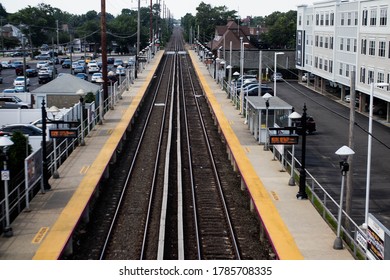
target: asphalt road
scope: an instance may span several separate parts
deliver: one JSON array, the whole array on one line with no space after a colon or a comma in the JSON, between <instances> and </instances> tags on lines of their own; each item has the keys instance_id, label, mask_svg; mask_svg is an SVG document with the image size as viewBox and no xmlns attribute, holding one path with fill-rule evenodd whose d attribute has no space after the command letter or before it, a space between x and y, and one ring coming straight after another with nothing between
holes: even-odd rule
<instances>
[{"instance_id":1,"label":"asphalt road","mask_svg":"<svg viewBox=\"0 0 390 280\"><path fill-rule=\"evenodd\" d=\"M339 166L340 158L334 153L341 147L349 144L349 104L315 92L295 82L290 83L280 82L277 86L277 96L292 105L296 111L302 114L304 103L307 107L307 114L313 116L317 125L317 133L307 136L306 159L306 168L315 178L332 196L335 200L339 202L341 183L341 172ZM388 160L390 156L390 150L388 146L390 142L390 128L374 120L373 129L370 195L369 210L381 223L390 229L390 190L389 186L390 178L390 164ZM355 141L352 167L349 173L353 175L352 217L359 226L364 222L365 212L367 167L368 135L368 119L367 114L356 113L356 117L354 129ZM296 156L300 161L301 155L299 143L296 147Z\"/></svg>"}]
</instances>

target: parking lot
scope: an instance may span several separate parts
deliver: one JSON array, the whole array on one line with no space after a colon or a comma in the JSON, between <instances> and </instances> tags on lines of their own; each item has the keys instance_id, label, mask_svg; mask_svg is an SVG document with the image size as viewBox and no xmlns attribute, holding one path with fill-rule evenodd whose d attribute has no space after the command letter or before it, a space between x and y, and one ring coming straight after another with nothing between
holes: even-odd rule
<instances>
[{"instance_id":1,"label":"parking lot","mask_svg":"<svg viewBox=\"0 0 390 280\"><path fill-rule=\"evenodd\" d=\"M0 83L0 95L6 89L13 89L14 87L13 83L16 77L17 77L15 68L3 68L1 72L2 83ZM30 84L28 87L28 91L32 91L43 85L39 83L38 75L32 75L27 78L29 78ZM56 76L62 73L71 74L71 68L63 68L61 64L54 64L51 66L55 67L54 72L57 72ZM39 70L37 66L39 60L30 60L29 57L26 61L26 66L29 68L29 72L33 72L34 68L37 72ZM9 57L1 57L0 61L23 62L23 58L21 57L17 58ZM81 59L82 54L77 54L72 56L72 61L75 62ZM113 64L108 64L108 71L115 71ZM88 71L85 72L88 76L88 81L92 81L91 80L92 73L88 73ZM114 57L116 58L120 58L127 62L128 57ZM99 57L96 61L101 64L101 60ZM58 57L60 61L66 57Z\"/></svg>"}]
</instances>

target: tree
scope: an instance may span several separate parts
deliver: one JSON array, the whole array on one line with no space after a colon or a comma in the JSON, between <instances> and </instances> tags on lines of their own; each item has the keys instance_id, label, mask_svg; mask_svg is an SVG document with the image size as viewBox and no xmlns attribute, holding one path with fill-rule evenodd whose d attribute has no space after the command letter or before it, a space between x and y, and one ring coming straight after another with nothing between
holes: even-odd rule
<instances>
[{"instance_id":1,"label":"tree","mask_svg":"<svg viewBox=\"0 0 390 280\"><path fill-rule=\"evenodd\" d=\"M32 152L32 148L30 144L28 142L28 137L24 136L22 132L17 131L12 134L11 139L12 140L14 144L10 146L8 154L9 156L9 168L11 173L11 177L14 176L14 177L22 170L24 170L24 159Z\"/></svg>"}]
</instances>

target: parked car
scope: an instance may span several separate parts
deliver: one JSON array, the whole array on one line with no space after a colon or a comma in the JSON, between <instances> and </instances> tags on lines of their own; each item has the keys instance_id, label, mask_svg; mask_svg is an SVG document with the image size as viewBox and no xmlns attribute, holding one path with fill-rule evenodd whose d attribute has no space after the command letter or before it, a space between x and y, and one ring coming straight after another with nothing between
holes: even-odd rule
<instances>
[{"instance_id":1,"label":"parked car","mask_svg":"<svg viewBox=\"0 0 390 280\"><path fill-rule=\"evenodd\" d=\"M4 69L12 68L11 67L11 65L6 61L2 61L1 63L1 67Z\"/></svg>"},{"instance_id":2,"label":"parked car","mask_svg":"<svg viewBox=\"0 0 390 280\"><path fill-rule=\"evenodd\" d=\"M24 87L25 86L15 86L14 88L15 92L29 92L29 89Z\"/></svg>"},{"instance_id":3,"label":"parked car","mask_svg":"<svg viewBox=\"0 0 390 280\"><path fill-rule=\"evenodd\" d=\"M31 69L26 69L26 76L29 77L34 77L38 76L38 72L37 69L33 68L29 68Z\"/></svg>"},{"instance_id":4,"label":"parked car","mask_svg":"<svg viewBox=\"0 0 390 280\"><path fill-rule=\"evenodd\" d=\"M92 73L91 81L92 83L96 83L98 80L103 78L103 76L101 72L97 72L93 74Z\"/></svg>"},{"instance_id":5,"label":"parked car","mask_svg":"<svg viewBox=\"0 0 390 280\"><path fill-rule=\"evenodd\" d=\"M2 95L8 94L17 93L16 89L14 88L10 88L8 89L4 89L2 93L4 94Z\"/></svg>"},{"instance_id":6,"label":"parked car","mask_svg":"<svg viewBox=\"0 0 390 280\"><path fill-rule=\"evenodd\" d=\"M41 54L34 57L36 58L34 59L39 60L50 60L51 58L50 54Z\"/></svg>"},{"instance_id":7,"label":"parked car","mask_svg":"<svg viewBox=\"0 0 390 280\"><path fill-rule=\"evenodd\" d=\"M90 62L88 65L88 73L92 74L100 71L100 69L97 63L93 62Z\"/></svg>"},{"instance_id":8,"label":"parked car","mask_svg":"<svg viewBox=\"0 0 390 280\"><path fill-rule=\"evenodd\" d=\"M114 64L114 67L123 66L123 60L121 59L117 59L119 58L115 59L113 66Z\"/></svg>"},{"instance_id":9,"label":"parked car","mask_svg":"<svg viewBox=\"0 0 390 280\"><path fill-rule=\"evenodd\" d=\"M344 100L345 102L350 103L350 95L348 94L349 95L345 95ZM359 98L357 97L355 97L355 102L357 106L359 103Z\"/></svg>"},{"instance_id":10,"label":"parked car","mask_svg":"<svg viewBox=\"0 0 390 280\"><path fill-rule=\"evenodd\" d=\"M373 114L381 116L385 115L387 111L387 104L385 103L377 103L379 104L374 104L373 107Z\"/></svg>"},{"instance_id":11,"label":"parked car","mask_svg":"<svg viewBox=\"0 0 390 280\"><path fill-rule=\"evenodd\" d=\"M311 116L307 116L306 119L306 133L309 134L313 134L316 130L316 123L313 117ZM299 120L295 121L295 126L299 128L302 128L302 118ZM302 130L300 129L298 129L298 134L302 134Z\"/></svg>"},{"instance_id":12,"label":"parked car","mask_svg":"<svg viewBox=\"0 0 390 280\"><path fill-rule=\"evenodd\" d=\"M84 66L76 64L78 65L73 68L74 74L81 73L85 73L86 71L84 67Z\"/></svg>"},{"instance_id":13,"label":"parked car","mask_svg":"<svg viewBox=\"0 0 390 280\"><path fill-rule=\"evenodd\" d=\"M309 81L314 81L315 75L311 73L304 73L304 75L302 77L302 82L307 82L309 78Z\"/></svg>"},{"instance_id":14,"label":"parked car","mask_svg":"<svg viewBox=\"0 0 390 280\"><path fill-rule=\"evenodd\" d=\"M28 87L30 84L30 80L27 76L26 79L22 76L18 76L20 77L16 77L13 83L14 86L21 86L19 85L24 86L26 84Z\"/></svg>"},{"instance_id":15,"label":"parked car","mask_svg":"<svg viewBox=\"0 0 390 280\"><path fill-rule=\"evenodd\" d=\"M46 61L39 61L38 63L37 61L36 68L39 69L43 67L48 67L49 65L50 64Z\"/></svg>"},{"instance_id":16,"label":"parked car","mask_svg":"<svg viewBox=\"0 0 390 280\"><path fill-rule=\"evenodd\" d=\"M15 73L17 76L21 76L24 75L24 68L23 64L15 64ZM26 70L30 68L30 67L27 63L25 67Z\"/></svg>"},{"instance_id":17,"label":"parked car","mask_svg":"<svg viewBox=\"0 0 390 280\"><path fill-rule=\"evenodd\" d=\"M9 124L11 125L6 125L1 127L0 130L3 134L11 134L17 131L18 131L24 134L24 135L35 136L41 136L42 134L42 129L34 125L30 124Z\"/></svg>"},{"instance_id":18,"label":"parked car","mask_svg":"<svg viewBox=\"0 0 390 280\"><path fill-rule=\"evenodd\" d=\"M31 106L29 104L24 102L19 98L16 96L0 96L0 109L16 109L18 108L23 109L27 109Z\"/></svg>"},{"instance_id":19,"label":"parked car","mask_svg":"<svg viewBox=\"0 0 390 280\"><path fill-rule=\"evenodd\" d=\"M250 90L244 91L244 95L247 96L259 96L259 87L256 87L252 88ZM269 87L265 85L262 85L261 88L261 96L262 96L266 93L268 93L272 95L274 95L274 93L273 88Z\"/></svg>"},{"instance_id":20,"label":"parked car","mask_svg":"<svg viewBox=\"0 0 390 280\"><path fill-rule=\"evenodd\" d=\"M65 59L62 64L62 68L66 68L70 69L71 67L71 60L69 59Z\"/></svg>"},{"instance_id":21,"label":"parked car","mask_svg":"<svg viewBox=\"0 0 390 280\"><path fill-rule=\"evenodd\" d=\"M107 60L107 64L114 64L115 58L113 57L108 57Z\"/></svg>"},{"instance_id":22,"label":"parked car","mask_svg":"<svg viewBox=\"0 0 390 280\"><path fill-rule=\"evenodd\" d=\"M49 82L53 79L53 76L47 72L43 72L45 73L38 74L38 83L41 84L45 84Z\"/></svg>"},{"instance_id":23,"label":"parked car","mask_svg":"<svg viewBox=\"0 0 390 280\"><path fill-rule=\"evenodd\" d=\"M118 66L116 70L116 75L121 76L127 75L126 74L126 72L124 67L122 66Z\"/></svg>"},{"instance_id":24,"label":"parked car","mask_svg":"<svg viewBox=\"0 0 390 280\"><path fill-rule=\"evenodd\" d=\"M279 81L283 81L283 77L281 73L277 72L275 73L271 76L271 80L274 81L276 80L277 82Z\"/></svg>"},{"instance_id":25,"label":"parked car","mask_svg":"<svg viewBox=\"0 0 390 280\"><path fill-rule=\"evenodd\" d=\"M84 73L77 73L75 76L81 79L88 81L88 75Z\"/></svg>"}]
</instances>

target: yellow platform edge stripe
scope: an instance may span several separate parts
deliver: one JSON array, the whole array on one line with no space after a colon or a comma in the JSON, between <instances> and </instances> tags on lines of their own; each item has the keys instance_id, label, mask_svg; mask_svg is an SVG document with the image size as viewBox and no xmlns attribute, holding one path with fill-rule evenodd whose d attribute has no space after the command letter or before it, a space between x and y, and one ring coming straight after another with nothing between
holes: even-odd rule
<instances>
[{"instance_id":1,"label":"yellow platform edge stripe","mask_svg":"<svg viewBox=\"0 0 390 280\"><path fill-rule=\"evenodd\" d=\"M302 254L297 246L295 241L280 215L269 194L255 171L238 139L223 112L211 89L201 71L196 61L197 57L193 52L189 51L190 56L193 63L194 67L203 89L210 104L226 141L236 162L238 169L242 171L241 174L253 201L255 207L267 233L271 241L273 247L277 255L280 260L300 260L304 259Z\"/></svg>"},{"instance_id":2,"label":"yellow platform edge stripe","mask_svg":"<svg viewBox=\"0 0 390 280\"><path fill-rule=\"evenodd\" d=\"M139 89L133 98L131 104L125 112L120 121L106 142L88 171L68 203L65 207L35 254L32 260L55 260L59 259L61 253L70 239L74 229L87 206L99 182L106 167L109 163L114 152L123 136L141 101L165 51L159 51L154 59L158 62L150 71L144 83Z\"/></svg>"}]
</instances>

